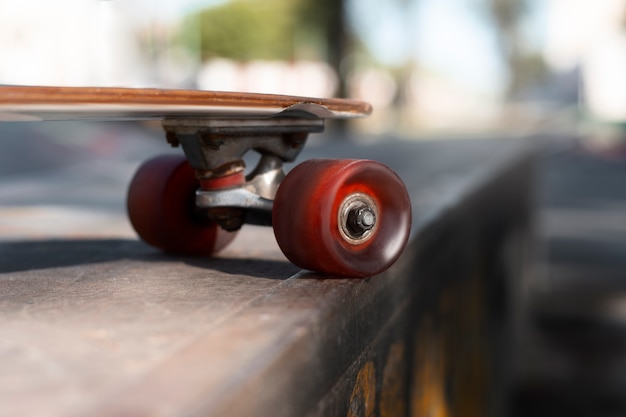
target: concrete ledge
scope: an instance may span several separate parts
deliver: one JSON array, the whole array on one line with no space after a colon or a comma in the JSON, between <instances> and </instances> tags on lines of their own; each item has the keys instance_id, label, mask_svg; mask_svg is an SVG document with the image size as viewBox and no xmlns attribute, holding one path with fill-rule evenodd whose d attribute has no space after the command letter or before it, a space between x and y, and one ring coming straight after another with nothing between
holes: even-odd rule
<instances>
[{"instance_id":1,"label":"concrete ledge","mask_svg":"<svg viewBox=\"0 0 626 417\"><path fill-rule=\"evenodd\" d=\"M256 416L391 415L446 410L451 415L485 415L496 411L505 389L506 370L500 366L511 342L521 284L525 278L531 240L533 156L527 142L515 140L422 142L398 142L358 146L338 144L311 148L306 156L361 157L381 160L399 172L410 190L415 212L411 243L399 262L385 274L361 280L342 279L298 271L280 255L270 229L249 228L219 258L202 260L164 256L121 232L118 238L109 234L73 237L11 234L0 241L0 367L0 412L9 415L175 415Z\"/></svg>"}]
</instances>

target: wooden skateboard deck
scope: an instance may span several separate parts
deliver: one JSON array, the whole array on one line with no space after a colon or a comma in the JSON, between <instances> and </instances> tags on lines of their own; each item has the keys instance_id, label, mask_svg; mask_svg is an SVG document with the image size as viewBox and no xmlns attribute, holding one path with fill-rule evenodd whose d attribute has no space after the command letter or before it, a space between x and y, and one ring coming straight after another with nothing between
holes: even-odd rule
<instances>
[{"instance_id":1,"label":"wooden skateboard deck","mask_svg":"<svg viewBox=\"0 0 626 417\"><path fill-rule=\"evenodd\" d=\"M299 116L306 118L336 119L361 117L370 114L372 110L371 105L359 101L343 99L324 99L265 94L206 91L127 88L14 86L0 86L0 121L82 120L143 120L171 118L266 118L277 116Z\"/></svg>"}]
</instances>

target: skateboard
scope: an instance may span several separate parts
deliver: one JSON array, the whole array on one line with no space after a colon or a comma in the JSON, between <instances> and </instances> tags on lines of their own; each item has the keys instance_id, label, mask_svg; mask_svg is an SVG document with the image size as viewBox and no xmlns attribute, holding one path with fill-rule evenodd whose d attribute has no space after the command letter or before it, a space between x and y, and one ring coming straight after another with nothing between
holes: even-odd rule
<instances>
[{"instance_id":1,"label":"skateboard","mask_svg":"<svg viewBox=\"0 0 626 417\"><path fill-rule=\"evenodd\" d=\"M216 253L231 242L243 224L272 225L279 247L290 261L301 268L339 276L362 277L374 275L388 269L401 254L408 240L411 224L411 207L407 191L401 179L391 170L379 162L368 160L319 159L304 161L286 174L283 165L294 161L305 145L309 134L323 132L325 120L364 117L372 112L368 103L344 99L323 99L261 94L206 91L117 88L2 86L0 90L0 121L92 120L97 121L161 120L168 144L182 148L184 155L160 156L146 162L137 171L130 184L127 197L128 217L139 237L149 244L164 251L177 254L207 256ZM242 157L250 151L260 154L257 164L248 174Z\"/></svg>"}]
</instances>

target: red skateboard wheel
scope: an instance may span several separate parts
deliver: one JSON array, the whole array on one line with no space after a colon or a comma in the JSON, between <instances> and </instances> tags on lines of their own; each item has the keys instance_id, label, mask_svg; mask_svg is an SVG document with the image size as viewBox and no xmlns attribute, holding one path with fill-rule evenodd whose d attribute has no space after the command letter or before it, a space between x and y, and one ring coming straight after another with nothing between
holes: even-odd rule
<instances>
[{"instance_id":1,"label":"red skateboard wheel","mask_svg":"<svg viewBox=\"0 0 626 417\"><path fill-rule=\"evenodd\" d=\"M411 208L407 191L400 178L386 166L378 162L366 160L322 160L307 160L292 170L281 183L274 202L273 221L275 236L282 251L291 262L302 268L337 275L353 277L364 277L374 275L387 269L397 260L407 243L411 225Z\"/></svg>"},{"instance_id":2,"label":"red skateboard wheel","mask_svg":"<svg viewBox=\"0 0 626 417\"><path fill-rule=\"evenodd\" d=\"M146 243L170 253L199 256L206 256L221 250L235 238L236 232L226 232L215 223L199 217L195 204L195 192L201 187L193 171L183 156L173 155L164 155L148 161L139 168L132 181L128 191L127 208L130 221L137 233ZM235 181L244 182L242 176ZM227 184L232 185L231 179Z\"/></svg>"}]
</instances>

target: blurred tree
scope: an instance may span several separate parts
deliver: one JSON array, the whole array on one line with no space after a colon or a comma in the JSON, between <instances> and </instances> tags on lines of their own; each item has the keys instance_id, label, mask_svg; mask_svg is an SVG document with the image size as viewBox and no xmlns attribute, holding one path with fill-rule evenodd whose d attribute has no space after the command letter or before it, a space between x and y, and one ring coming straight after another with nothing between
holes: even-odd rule
<instances>
[{"instance_id":1,"label":"blurred tree","mask_svg":"<svg viewBox=\"0 0 626 417\"><path fill-rule=\"evenodd\" d=\"M282 0L265 0L261 2L249 0L234 0L218 6L206 9L189 16L183 21L177 41L194 50L198 50L202 59L206 59L217 56L239 60L262 59L279 59L288 60L293 58L293 41L296 30L298 1Z\"/></svg>"},{"instance_id":2,"label":"blurred tree","mask_svg":"<svg viewBox=\"0 0 626 417\"><path fill-rule=\"evenodd\" d=\"M202 10L187 17L181 26L176 41L199 54L203 60L213 57L221 57L239 60L264 59L292 60L302 56L325 60L338 74L340 81L338 91L339 96L346 96L345 68L341 67L350 48L352 36L346 23L345 0L265 0L261 2L253 0L232 0L219 6Z\"/></svg>"},{"instance_id":3,"label":"blurred tree","mask_svg":"<svg viewBox=\"0 0 626 417\"><path fill-rule=\"evenodd\" d=\"M347 87L346 78L350 69L345 67L345 58L352 47L353 35L347 26L346 5L346 0L299 0L298 26L309 34L325 47L325 59L338 75L339 81L337 96L342 97L347 97Z\"/></svg>"},{"instance_id":4,"label":"blurred tree","mask_svg":"<svg viewBox=\"0 0 626 417\"><path fill-rule=\"evenodd\" d=\"M508 90L508 95L514 97L527 88L536 84L548 74L548 68L540 54L536 51L529 50L523 29L524 21L533 4L533 0L481 0L481 6L487 13L488 18L493 22L498 38L499 49L504 61L509 69L510 79Z\"/></svg>"}]
</instances>

